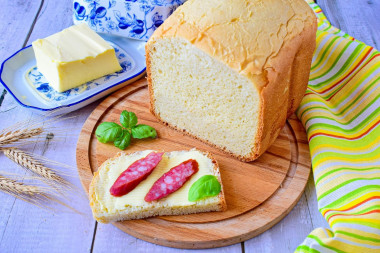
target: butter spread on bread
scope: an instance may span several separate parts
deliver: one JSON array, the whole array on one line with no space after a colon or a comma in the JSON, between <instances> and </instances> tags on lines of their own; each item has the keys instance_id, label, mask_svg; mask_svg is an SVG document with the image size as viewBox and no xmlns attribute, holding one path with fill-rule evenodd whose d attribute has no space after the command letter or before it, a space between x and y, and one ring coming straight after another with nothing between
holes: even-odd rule
<instances>
[{"instance_id":1,"label":"butter spread on bread","mask_svg":"<svg viewBox=\"0 0 380 253\"><path fill-rule=\"evenodd\" d=\"M123 220L137 219L150 217L158 215L178 215L202 212L217 211L221 211L226 209L226 205L223 190L216 196L205 198L194 202L188 200L188 193L191 186L200 178L205 175L215 175L222 186L218 165L209 153L204 153L195 149L188 151L178 151L166 152L157 166L147 178L139 183L132 191L120 197L115 197L110 194L110 189L121 173L133 163L138 160L145 157L153 151L149 150L127 154L123 152L119 153L116 157L109 159L102 164L99 169L94 175L89 189L90 203L94 217L98 222L106 223ZM191 159L196 160L198 164L198 171L180 188L166 197L157 201L147 202L144 199L147 194L154 184L162 175L181 163Z\"/></svg>"}]
</instances>

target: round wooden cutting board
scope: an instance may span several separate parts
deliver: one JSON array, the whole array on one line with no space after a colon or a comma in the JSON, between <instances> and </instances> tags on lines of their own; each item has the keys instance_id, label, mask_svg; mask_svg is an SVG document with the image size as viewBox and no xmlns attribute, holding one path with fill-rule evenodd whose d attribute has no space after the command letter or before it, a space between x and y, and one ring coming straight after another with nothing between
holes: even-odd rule
<instances>
[{"instance_id":1,"label":"round wooden cutting board","mask_svg":"<svg viewBox=\"0 0 380 253\"><path fill-rule=\"evenodd\" d=\"M292 209L299 199L307 182L311 166L306 135L302 126L294 115L290 118L275 142L259 159L250 163L244 163L210 146L172 129L158 122L149 110L149 98L146 80L142 79L114 93L106 99L94 110L85 123L81 132L77 146L77 162L80 179L87 193L93 174L105 160L116 155L120 150L109 144L103 144L97 141L94 134L96 128L101 122L108 121L119 122L120 113L124 110L135 112L139 120L139 124L147 124L152 126L157 130L158 138L146 140L134 140L124 152L132 152L149 149L167 151L197 149L210 152L218 162L222 178L228 210L224 212L215 212L178 216L167 216L131 221L118 222L114 225L129 234L141 239L161 245L180 248L206 248L219 247L234 244L251 238L265 231L282 219Z\"/></svg>"}]
</instances>

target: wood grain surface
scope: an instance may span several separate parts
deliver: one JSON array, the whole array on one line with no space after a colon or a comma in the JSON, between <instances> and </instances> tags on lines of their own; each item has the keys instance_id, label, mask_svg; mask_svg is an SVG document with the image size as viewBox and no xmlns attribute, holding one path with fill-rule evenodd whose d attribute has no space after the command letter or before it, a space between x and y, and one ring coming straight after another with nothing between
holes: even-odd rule
<instances>
[{"instance_id":1,"label":"wood grain surface","mask_svg":"<svg viewBox=\"0 0 380 253\"><path fill-rule=\"evenodd\" d=\"M148 149L165 151L197 149L211 152L219 164L227 202L228 210L224 212L216 212L177 216L165 216L143 220L114 223L117 227L128 233L145 240L167 246L183 248L205 248L218 247L233 244L254 236L264 231L277 222L282 217L289 212L301 195L306 185L310 170L310 162L307 143L292 135L293 130L301 137L305 135L302 127L296 119L293 125L287 124L274 144L256 161L249 163L242 162L210 146L159 123L149 110L149 96L145 78L140 80L112 94L97 107L84 124L77 146L77 159L78 169L84 187L87 193L91 176L105 160L116 155L120 150L112 145L97 142L94 133L97 126L104 121L118 122L121 111L126 110L135 112L139 119L139 124L149 124L157 130L158 139L142 140L133 141L127 152L134 152ZM274 199L286 189L289 196L279 202L275 201L269 202L268 197ZM298 146L303 146L299 151ZM277 190L281 186L281 191Z\"/></svg>"},{"instance_id":2,"label":"wood grain surface","mask_svg":"<svg viewBox=\"0 0 380 253\"><path fill-rule=\"evenodd\" d=\"M123 232L112 225L98 224L92 218L87 200L79 194L71 195L70 202L85 215L80 215L62 210L62 212L53 212L36 207L0 192L0 252L110 252L169 253L184 252L181 250L152 244L138 239ZM16 1L1 1L0 42L0 61L4 60L25 45L31 44L34 39L46 36L72 25L72 0L55 1L51 0L18 0ZM221 248L204 250L189 250L185 252L202 253L213 253L217 252L234 253L253 253L264 252L275 253L279 252L286 253L292 252L306 237L314 229L320 227L329 228L328 224L319 212L313 178L311 174L304 193L294 209L276 225L262 234L244 242ZM333 25L342 29L362 41L379 49L380 41L379 21L380 5L380 0L318 0L317 2ZM75 150L79 134L84 122L99 102L94 103L68 115L73 118L60 122L58 126L63 129L71 129L66 134L62 135L55 134L54 139L32 145L27 150L44 155L51 159L76 167ZM33 120L37 114L19 105L5 89L0 88L0 128L5 128L18 121L25 120ZM0 170L12 173L22 174L23 170L0 154ZM80 184L77 173L72 171L72 176L68 178L73 184Z\"/></svg>"}]
</instances>

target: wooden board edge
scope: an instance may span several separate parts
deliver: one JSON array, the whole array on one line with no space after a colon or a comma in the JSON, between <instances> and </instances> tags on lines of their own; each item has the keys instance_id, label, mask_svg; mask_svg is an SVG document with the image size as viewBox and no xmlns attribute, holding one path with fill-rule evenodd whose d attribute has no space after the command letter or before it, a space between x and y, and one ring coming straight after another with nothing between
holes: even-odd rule
<instances>
[{"instance_id":1,"label":"wooden board edge","mask_svg":"<svg viewBox=\"0 0 380 253\"><path fill-rule=\"evenodd\" d=\"M233 218L234 219L244 220L243 224L247 222L252 214L263 209L276 199L284 196L291 197L290 205L284 210L278 209L275 217L266 224L254 230L248 227L242 233L226 238L204 241L180 240L168 239L164 240L156 236L152 236L138 233L138 229L133 229L134 225L127 230L125 226L118 223L114 223L115 226L131 235L149 242L165 246L186 249L200 249L220 247L226 246L244 241L252 238L264 232L276 224L288 214L297 203L302 195L307 183L307 179L310 172L310 162L307 166L307 161L311 162L308 148L298 142L298 138L307 144L307 140L306 135L300 122L297 119L291 118L288 121L289 128L293 133L294 144L297 141L297 149L303 151L298 153L298 157L307 152L309 159L304 160L304 164L296 164L296 168L295 177L286 176L284 183L288 186L285 188L279 188L265 203L246 213ZM88 133L90 129L94 129L103 116L107 112L107 108L130 93L146 86L145 81L137 81L136 83L129 85L118 91L118 95L109 97L102 102L97 108L103 108L103 110L94 110L88 118L83 126L82 130L78 139L76 156L78 171L80 175L82 185L87 193L92 177L92 169L89 157L90 149L86 149L91 145L91 137L94 132ZM132 225L135 222L142 223L148 226L154 225L152 222L161 224L166 223L177 227L188 226L188 223L180 223L167 221L156 218L140 221L132 221ZM302 189L297 189L296 182L303 181ZM213 222L213 226L218 223L231 222L227 221ZM190 224L190 227L196 228L197 224ZM291 165L295 166L294 160ZM295 188L297 192L294 194ZM201 226L205 224L199 224Z\"/></svg>"},{"instance_id":2,"label":"wooden board edge","mask_svg":"<svg viewBox=\"0 0 380 253\"><path fill-rule=\"evenodd\" d=\"M228 220L211 223L212 226L218 223L225 223L227 227L230 220L236 219L243 220L239 225L240 231L245 229L246 231L234 236L212 240L202 241L182 240L180 241L172 239L163 239L158 237L159 233L155 236L151 236L140 233L132 225L128 230L120 223L114 223L114 225L123 231L137 238L160 245L169 247L185 249L204 249L222 247L227 246L245 241L259 235L272 227L288 215L300 199L306 186L311 169L311 165L307 166L293 162L292 165L297 167L294 176L288 175L287 176L284 183L287 187L280 188L266 201L254 209L246 213ZM277 208L275 217L266 224L254 230L249 225L245 226L243 224L249 224L249 220L254 213L265 213L265 208L273 202L275 202L279 199L290 199L290 203L285 210ZM153 226L157 223L169 227L186 228L184 227L190 224L182 224L175 222L171 222L156 218L152 218L144 221L131 221L131 223L143 223L143 226L147 226L154 231ZM298 120L292 120L288 122L293 133L293 138L305 138L306 134L300 130L304 128ZM298 141L297 143L298 150L301 149L309 155L309 151L303 147L300 147ZM205 225L203 224L191 224L191 227L198 230L196 225ZM302 188L298 187L300 180L302 183ZM299 152L298 151L298 157L303 153Z\"/></svg>"}]
</instances>

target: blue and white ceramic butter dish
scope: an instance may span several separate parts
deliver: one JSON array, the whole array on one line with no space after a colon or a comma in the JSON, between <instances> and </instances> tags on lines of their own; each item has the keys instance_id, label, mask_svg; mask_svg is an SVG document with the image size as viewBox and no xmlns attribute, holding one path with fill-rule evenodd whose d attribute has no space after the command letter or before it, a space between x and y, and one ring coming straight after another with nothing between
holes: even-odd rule
<instances>
[{"instance_id":1,"label":"blue and white ceramic butter dish","mask_svg":"<svg viewBox=\"0 0 380 253\"><path fill-rule=\"evenodd\" d=\"M172 14L175 9L187 0L73 0L73 6L74 10L73 15L73 19L75 24L86 22L91 28L97 32L110 34L132 38L146 41L163 22L168 17Z\"/></svg>"},{"instance_id":2,"label":"blue and white ceramic butter dish","mask_svg":"<svg viewBox=\"0 0 380 253\"><path fill-rule=\"evenodd\" d=\"M16 100L22 106L34 109L38 111L51 111L56 110L59 114L73 111L91 103L102 97L109 94L142 77L145 73L146 68L145 59L145 42L106 34L99 34L115 48L116 55L123 69L121 71L107 75L84 84L78 87L60 93L51 88L45 78L37 69L35 57L32 46L23 48L7 59L2 63L0 71L0 81L7 90Z\"/></svg>"}]
</instances>

